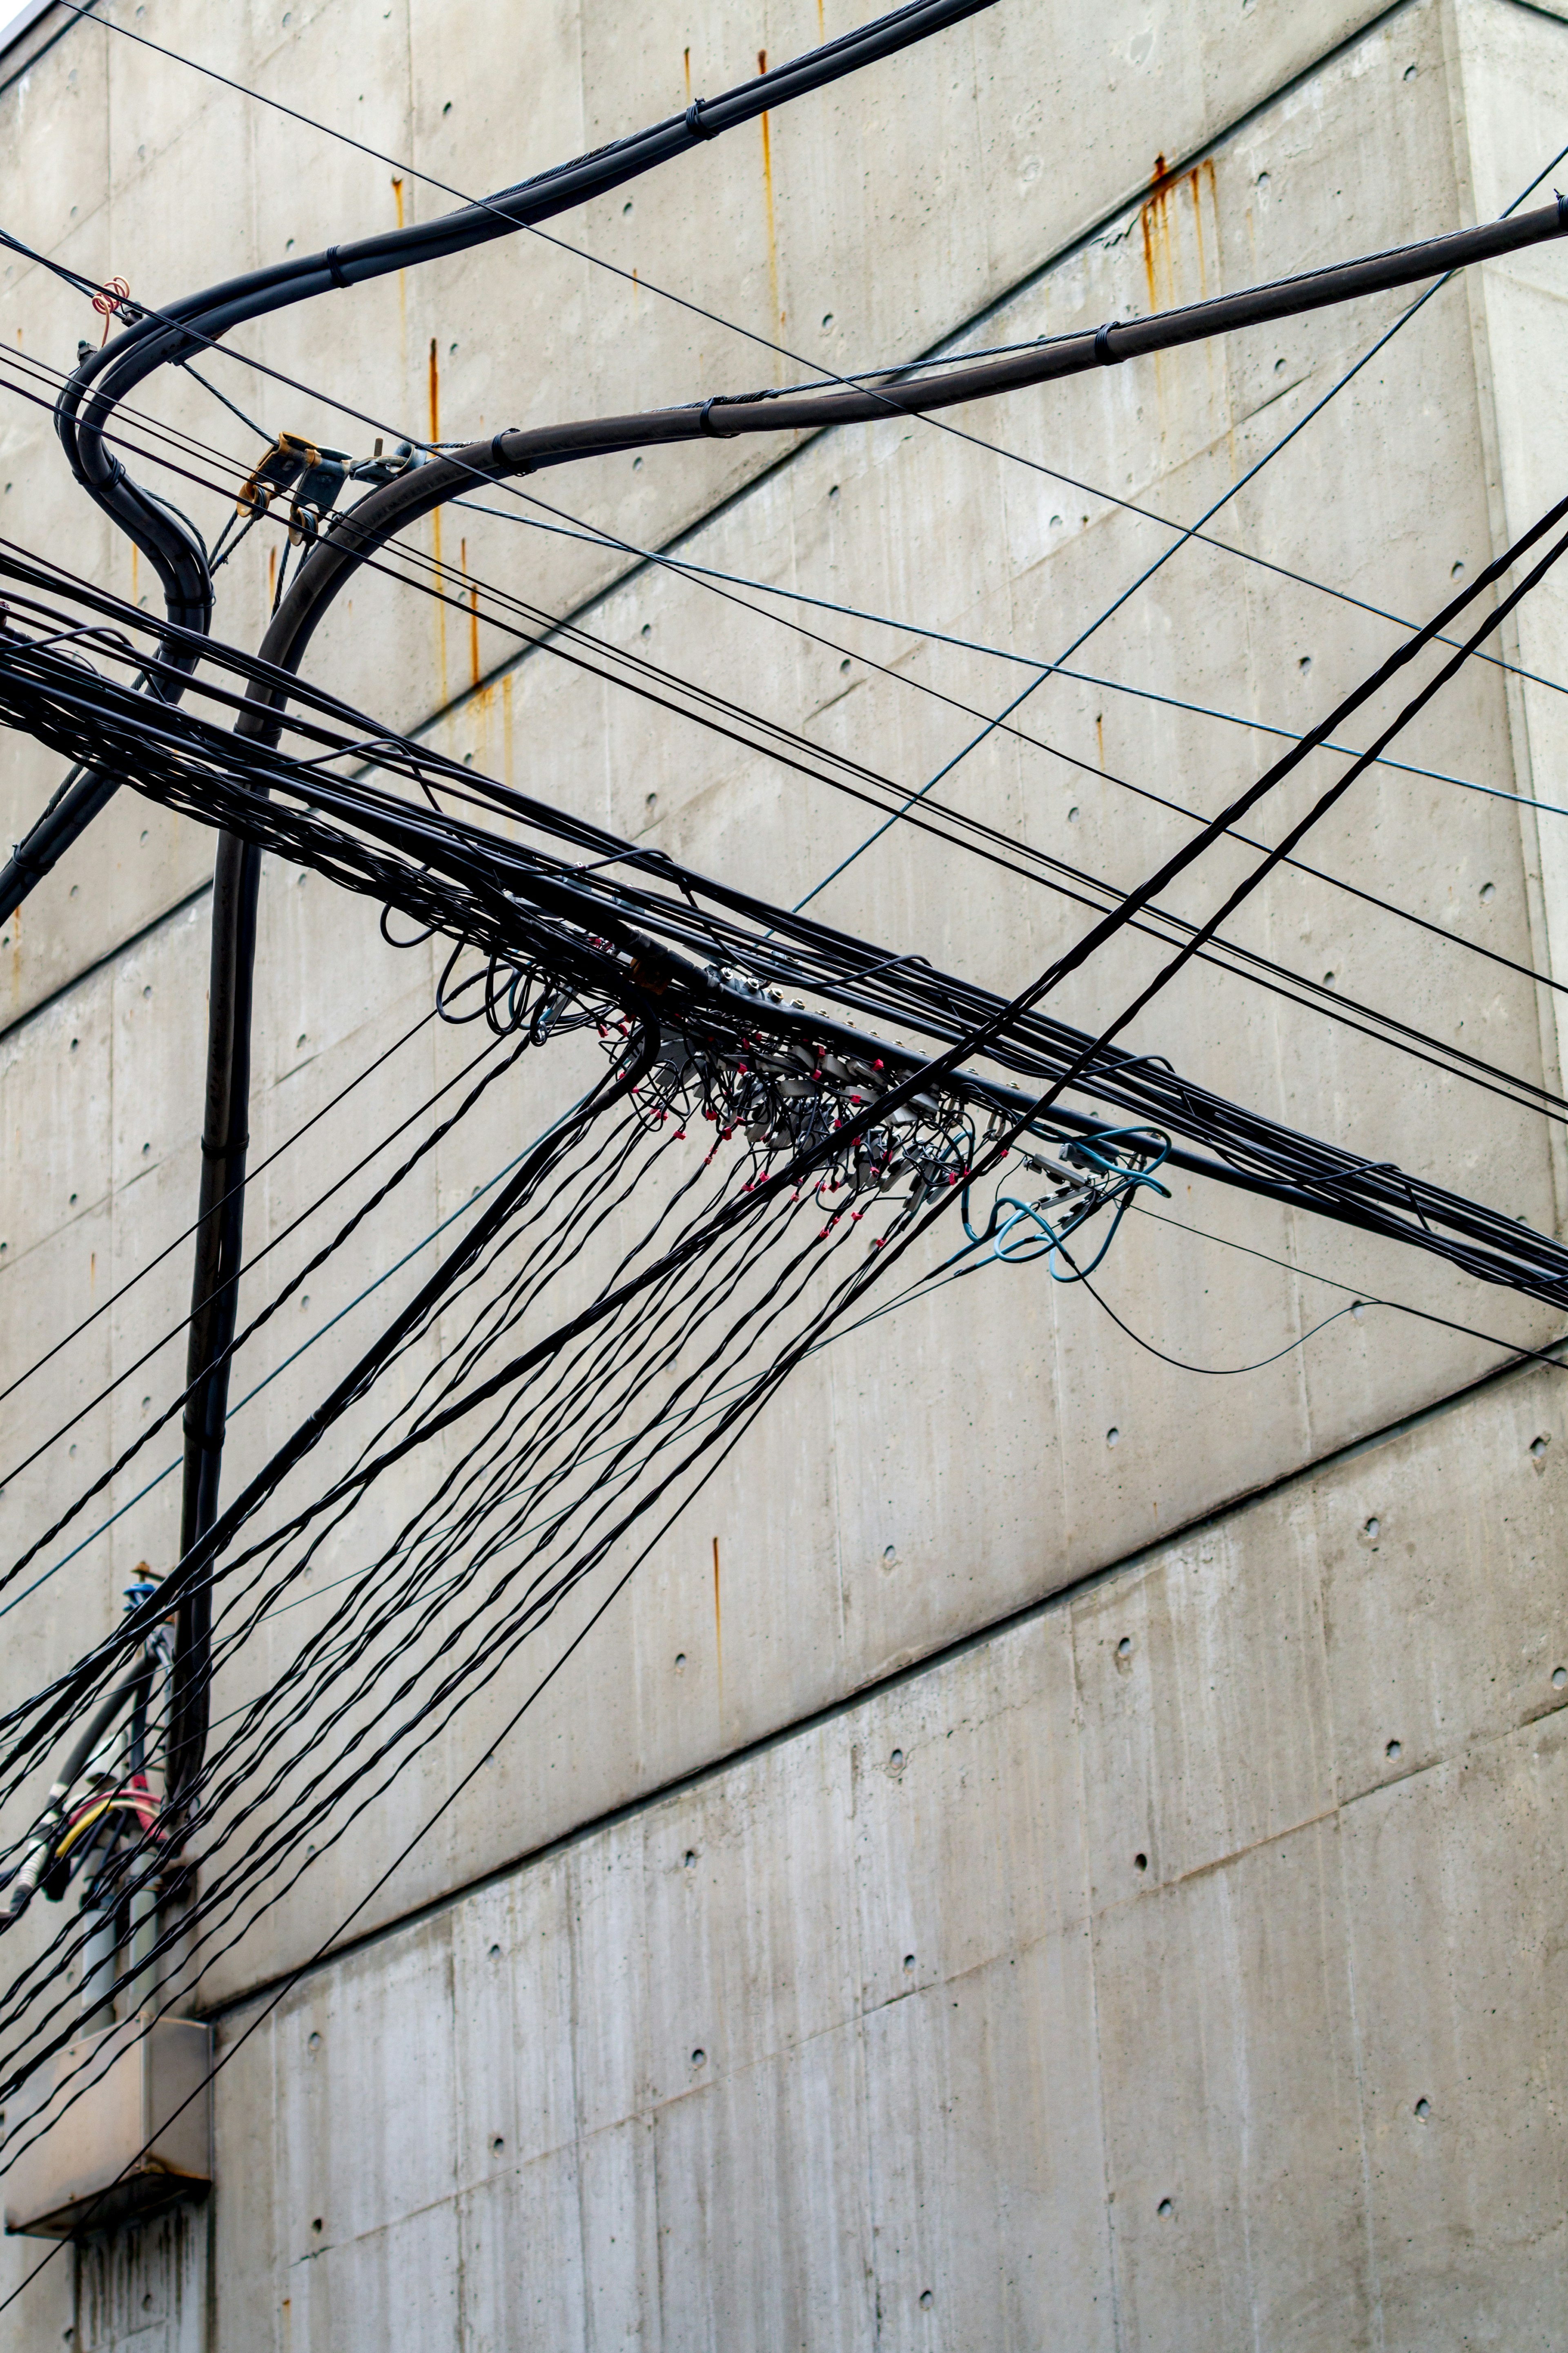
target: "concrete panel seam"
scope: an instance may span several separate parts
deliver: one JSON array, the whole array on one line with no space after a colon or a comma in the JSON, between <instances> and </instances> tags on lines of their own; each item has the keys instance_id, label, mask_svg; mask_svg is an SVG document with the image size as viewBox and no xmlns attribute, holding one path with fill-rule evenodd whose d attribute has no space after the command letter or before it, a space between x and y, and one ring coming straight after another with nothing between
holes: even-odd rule
<instances>
[{"instance_id":1,"label":"concrete panel seam","mask_svg":"<svg viewBox=\"0 0 1568 2353\"><path fill-rule=\"evenodd\" d=\"M1156 1556L1199 1536L1240 1511L1317 1482L1331 1472L1459 1409L1468 1400L1531 1369L1516 1360L1435 1402L1238 1496L1230 1498L1133 1552L1102 1566L803 1715L675 1776L355 1937L345 1940L295 1970L281 1971L199 2013L215 2023L241 2013L292 1983L302 1983L338 1963L449 1912L462 1902L696 1789L958 1660L1110 1583L1135 1573ZM1500 1740L1542 1715L1568 1711L1568 1701L1536 1707ZM1425 1767L1370 1786L1362 1798L1433 1768ZM1290 1827L1295 1830L1341 1811L1357 1799L1340 1799L1324 1813ZM1552 1345L1552 1361L1560 1366L1567 1339ZM1198 1877L1214 1865L1200 1865L1184 1877ZM1284 1833L1273 1832L1257 1844L1267 1845ZM1466 1742L1466 1751L1490 1744Z\"/></svg>"},{"instance_id":2,"label":"concrete panel seam","mask_svg":"<svg viewBox=\"0 0 1568 2353\"><path fill-rule=\"evenodd\" d=\"M1262 116L1401 15L1428 5L1428 0L1390 0L1392 4L1265 94L1167 167L1161 177L1131 189L1089 225L1078 230L1016 280L910 358L911 364L939 356L1037 290L1051 276L1121 222L1132 206L1176 181ZM549 646L557 631L576 626L642 575L724 518L817 443L835 433L860 428L830 427L801 437L794 445L614 579L578 604L520 653L508 658L408 731L417 741L490 691L503 675L519 672L532 655Z\"/></svg>"},{"instance_id":3,"label":"concrete panel seam","mask_svg":"<svg viewBox=\"0 0 1568 2353\"><path fill-rule=\"evenodd\" d=\"M58 1005L75 990L135 950L211 893L212 885L209 879L71 976L11 1022L0 1025L0 1042L11 1038Z\"/></svg>"}]
</instances>

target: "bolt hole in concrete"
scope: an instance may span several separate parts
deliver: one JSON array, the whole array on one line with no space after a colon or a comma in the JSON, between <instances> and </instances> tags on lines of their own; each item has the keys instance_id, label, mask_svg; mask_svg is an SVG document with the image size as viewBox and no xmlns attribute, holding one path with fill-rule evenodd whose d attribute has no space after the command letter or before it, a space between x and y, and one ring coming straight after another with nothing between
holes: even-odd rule
<instances>
[{"instance_id":1,"label":"bolt hole in concrete","mask_svg":"<svg viewBox=\"0 0 1568 2353\"><path fill-rule=\"evenodd\" d=\"M1106 1437L1106 1442L1108 1447L1112 1449L1119 1445L1121 1437L1119 1427L1113 1426L1107 1430Z\"/></svg>"},{"instance_id":2,"label":"bolt hole in concrete","mask_svg":"<svg viewBox=\"0 0 1568 2353\"><path fill-rule=\"evenodd\" d=\"M1415 2106L1415 2113L1417 2118L1423 2121L1427 2119L1430 2114L1430 2104L1425 2096L1417 2100Z\"/></svg>"},{"instance_id":3,"label":"bolt hole in concrete","mask_svg":"<svg viewBox=\"0 0 1568 2353\"><path fill-rule=\"evenodd\" d=\"M1131 1655L1133 1648L1131 1638L1124 1635L1119 1641L1117 1647L1117 1653L1119 1657L1125 1659Z\"/></svg>"},{"instance_id":4,"label":"bolt hole in concrete","mask_svg":"<svg viewBox=\"0 0 1568 2353\"><path fill-rule=\"evenodd\" d=\"M896 1567L898 1561L897 1545L890 1543L884 1547L882 1555L882 1563L884 1569L889 1571Z\"/></svg>"},{"instance_id":5,"label":"bolt hole in concrete","mask_svg":"<svg viewBox=\"0 0 1568 2353\"><path fill-rule=\"evenodd\" d=\"M674 1670L678 1674L684 1673L687 1663L687 1659L684 1651L677 1654L674 1662Z\"/></svg>"},{"instance_id":6,"label":"bolt hole in concrete","mask_svg":"<svg viewBox=\"0 0 1568 2353\"><path fill-rule=\"evenodd\" d=\"M489 1957L492 1960L500 1957L501 1948L499 1943L493 1943L489 1948Z\"/></svg>"},{"instance_id":7,"label":"bolt hole in concrete","mask_svg":"<svg viewBox=\"0 0 1568 2353\"><path fill-rule=\"evenodd\" d=\"M641 627L640 634L644 640L651 637L651 623L645 622Z\"/></svg>"},{"instance_id":8,"label":"bolt hole in concrete","mask_svg":"<svg viewBox=\"0 0 1568 2353\"><path fill-rule=\"evenodd\" d=\"M151 2311L153 2306L153 2297L150 2291L143 2295L142 2308L145 2311Z\"/></svg>"},{"instance_id":9,"label":"bolt hole in concrete","mask_svg":"<svg viewBox=\"0 0 1568 2353\"><path fill-rule=\"evenodd\" d=\"M1309 654L1299 658L1299 669L1302 675L1308 674L1312 667L1312 657Z\"/></svg>"},{"instance_id":10,"label":"bolt hole in concrete","mask_svg":"<svg viewBox=\"0 0 1568 2353\"><path fill-rule=\"evenodd\" d=\"M1135 1867L1141 1873L1148 1869L1148 1858L1146 1853L1140 1852L1135 1854L1133 1859Z\"/></svg>"},{"instance_id":11,"label":"bolt hole in concrete","mask_svg":"<svg viewBox=\"0 0 1568 2353\"><path fill-rule=\"evenodd\" d=\"M691 2053L691 2065L695 2068L700 2068L705 2065L707 2054L703 2049L700 2047L693 2050Z\"/></svg>"},{"instance_id":12,"label":"bolt hole in concrete","mask_svg":"<svg viewBox=\"0 0 1568 2353\"><path fill-rule=\"evenodd\" d=\"M640 455L634 458L632 461L632 470L642 470L644 461Z\"/></svg>"},{"instance_id":13,"label":"bolt hole in concrete","mask_svg":"<svg viewBox=\"0 0 1568 2353\"><path fill-rule=\"evenodd\" d=\"M1334 983L1336 976L1333 968L1325 972L1323 977L1324 985L1331 986Z\"/></svg>"},{"instance_id":14,"label":"bolt hole in concrete","mask_svg":"<svg viewBox=\"0 0 1568 2353\"><path fill-rule=\"evenodd\" d=\"M892 1750L889 1759L890 1769L896 1772L901 1770L904 1764L904 1752L900 1748L896 1747Z\"/></svg>"},{"instance_id":15,"label":"bolt hole in concrete","mask_svg":"<svg viewBox=\"0 0 1568 2353\"><path fill-rule=\"evenodd\" d=\"M688 1871L694 1870L698 1860L695 1851L687 1850L683 1858L683 1867Z\"/></svg>"},{"instance_id":16,"label":"bolt hole in concrete","mask_svg":"<svg viewBox=\"0 0 1568 2353\"><path fill-rule=\"evenodd\" d=\"M1385 1749L1385 1755L1391 1760L1396 1760L1402 1756L1402 1745L1396 1737L1388 1741Z\"/></svg>"},{"instance_id":17,"label":"bolt hole in concrete","mask_svg":"<svg viewBox=\"0 0 1568 2353\"><path fill-rule=\"evenodd\" d=\"M313 2234L321 2234L323 2228L323 2222L322 2218L313 2218L310 2227Z\"/></svg>"},{"instance_id":18,"label":"bolt hole in concrete","mask_svg":"<svg viewBox=\"0 0 1568 2353\"><path fill-rule=\"evenodd\" d=\"M1375 1515L1372 1515L1364 1522L1363 1533L1369 1541L1374 1542L1378 1539L1381 1530L1379 1518Z\"/></svg>"},{"instance_id":19,"label":"bolt hole in concrete","mask_svg":"<svg viewBox=\"0 0 1568 2353\"><path fill-rule=\"evenodd\" d=\"M504 2137L499 2135L492 2137L490 2145L492 2153L499 2154L503 2152L505 2146Z\"/></svg>"},{"instance_id":20,"label":"bolt hole in concrete","mask_svg":"<svg viewBox=\"0 0 1568 2353\"><path fill-rule=\"evenodd\" d=\"M1366 1312L1367 1303L1358 1301L1352 1303L1352 1319L1359 1322L1363 1320Z\"/></svg>"},{"instance_id":21,"label":"bolt hole in concrete","mask_svg":"<svg viewBox=\"0 0 1568 2353\"><path fill-rule=\"evenodd\" d=\"M822 325L825 330L832 327L834 321L834 315L831 311L823 315Z\"/></svg>"},{"instance_id":22,"label":"bolt hole in concrete","mask_svg":"<svg viewBox=\"0 0 1568 2353\"><path fill-rule=\"evenodd\" d=\"M1553 1670L1551 1680L1554 1689L1562 1690L1568 1685L1568 1668L1560 1665Z\"/></svg>"},{"instance_id":23,"label":"bolt hole in concrete","mask_svg":"<svg viewBox=\"0 0 1568 2353\"><path fill-rule=\"evenodd\" d=\"M929 2310L933 2307L934 2300L933 2292L928 2288L921 2293L919 2303L921 2309Z\"/></svg>"},{"instance_id":24,"label":"bolt hole in concrete","mask_svg":"<svg viewBox=\"0 0 1568 2353\"><path fill-rule=\"evenodd\" d=\"M1068 813L1068 822L1076 823L1079 821L1080 810L1077 806L1071 806Z\"/></svg>"},{"instance_id":25,"label":"bolt hole in concrete","mask_svg":"<svg viewBox=\"0 0 1568 2353\"><path fill-rule=\"evenodd\" d=\"M1169 2220L1173 2218L1173 2201L1167 2196L1159 2201L1156 2211L1159 2219Z\"/></svg>"},{"instance_id":26,"label":"bolt hole in concrete","mask_svg":"<svg viewBox=\"0 0 1568 2353\"><path fill-rule=\"evenodd\" d=\"M903 1959L903 1969L906 1974L912 1974L915 1968L916 1957L912 1952L905 1956Z\"/></svg>"},{"instance_id":27,"label":"bolt hole in concrete","mask_svg":"<svg viewBox=\"0 0 1568 2353\"><path fill-rule=\"evenodd\" d=\"M851 659L847 657L842 659L840 665L841 674L848 673L851 667Z\"/></svg>"},{"instance_id":28,"label":"bolt hole in concrete","mask_svg":"<svg viewBox=\"0 0 1568 2353\"><path fill-rule=\"evenodd\" d=\"M1488 904L1491 903L1496 895L1496 885L1489 881L1481 886L1479 895L1482 902Z\"/></svg>"},{"instance_id":29,"label":"bolt hole in concrete","mask_svg":"<svg viewBox=\"0 0 1568 2353\"><path fill-rule=\"evenodd\" d=\"M313 2052L321 2047L321 2038L319 2031L313 2031L309 2035L307 2048Z\"/></svg>"},{"instance_id":30,"label":"bolt hole in concrete","mask_svg":"<svg viewBox=\"0 0 1568 2353\"><path fill-rule=\"evenodd\" d=\"M1535 1437L1531 1443L1529 1451L1533 1460L1538 1462L1543 1458L1550 1442L1549 1437L1542 1434Z\"/></svg>"}]
</instances>

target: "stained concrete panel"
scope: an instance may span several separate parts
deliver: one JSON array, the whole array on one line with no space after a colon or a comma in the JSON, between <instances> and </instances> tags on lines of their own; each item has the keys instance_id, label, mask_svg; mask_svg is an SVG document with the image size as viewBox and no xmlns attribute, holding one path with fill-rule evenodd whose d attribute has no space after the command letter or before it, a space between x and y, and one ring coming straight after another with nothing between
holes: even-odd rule
<instances>
[{"instance_id":1,"label":"stained concrete panel","mask_svg":"<svg viewBox=\"0 0 1568 2353\"><path fill-rule=\"evenodd\" d=\"M1383 1662L1413 1697L1432 1680L1419 1631L1424 1585L1436 1563L1453 1592L1489 1588L1487 1524L1517 1482L1507 1435L1540 1414L1554 1374L1516 1376L1219 1520L1207 1544L1168 1546L489 1884L307 1978L236 2053L218 2129L251 2149L263 2083L280 2105L279 2140L248 2160L238 2207L248 2241L287 2248L276 2274L314 2345L337 2342L323 2298L350 2278L379 2311L406 2277L410 2321L447 2343L871 2343L1007 2346L1548 2342L1562 2171L1552 2026L1552 1814L1566 1701L1543 1716L1515 1689L1481 1738L1447 1712L1428 1762L1380 1787L1321 1742L1287 1786L1267 1752L1283 1717L1304 1607L1323 1724L1348 1669L1317 1628L1339 1574L1336 1527L1376 1491L1414 1539L1378 1556L1394 1607ZM1115 1885L1104 1863L1142 1831L1121 1759L1139 1721L1178 1838ZM1563 1587L1548 1474L1526 1469L1513 1539L1537 1566L1504 1615ZM275 2343L250 2292L219 2306L226 2342ZM1256 1739L1239 1738L1226 1694L1255 1694ZM1478 1514L1451 1510L1450 1493L1474 1476ZM239 2006L219 2037L227 2048L255 2013ZM1120 1626L1136 1638L1126 1666L1106 1637Z\"/></svg>"}]
</instances>

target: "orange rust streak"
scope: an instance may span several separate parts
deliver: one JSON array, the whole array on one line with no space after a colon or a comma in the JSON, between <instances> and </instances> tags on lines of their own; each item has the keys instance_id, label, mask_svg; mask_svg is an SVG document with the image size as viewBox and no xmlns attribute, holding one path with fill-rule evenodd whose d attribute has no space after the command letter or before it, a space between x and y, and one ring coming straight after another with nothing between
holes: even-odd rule
<instances>
[{"instance_id":1,"label":"orange rust streak","mask_svg":"<svg viewBox=\"0 0 1568 2353\"><path fill-rule=\"evenodd\" d=\"M721 1642L720 1540L716 1535L712 1541L717 1679L718 1698L721 1714L722 1709L722 1663Z\"/></svg>"},{"instance_id":2,"label":"orange rust streak","mask_svg":"<svg viewBox=\"0 0 1568 2353\"><path fill-rule=\"evenodd\" d=\"M769 113L765 110L760 117L770 285L773 316L783 325L779 301L779 281ZM759 72L766 73L766 50L757 51ZM775 354L775 375L779 371L779 356Z\"/></svg>"},{"instance_id":3,"label":"orange rust streak","mask_svg":"<svg viewBox=\"0 0 1568 2353\"><path fill-rule=\"evenodd\" d=\"M1105 750L1103 728L1103 714L1097 714L1095 724L1097 739L1099 764L1103 772L1105 768Z\"/></svg>"},{"instance_id":4,"label":"orange rust streak","mask_svg":"<svg viewBox=\"0 0 1568 2353\"><path fill-rule=\"evenodd\" d=\"M438 593L435 602L437 644L439 706L444 708L449 698L447 685L447 608L444 595ZM437 337L432 336L429 344L428 376L429 437L432 445L439 440L439 383ZM441 592L445 588L441 539L441 513L438 506L432 512L432 549L437 589Z\"/></svg>"},{"instance_id":5,"label":"orange rust streak","mask_svg":"<svg viewBox=\"0 0 1568 2353\"><path fill-rule=\"evenodd\" d=\"M1197 253L1200 298L1206 293L1206 264L1202 219L1200 167L1194 166L1188 174L1193 203Z\"/></svg>"},{"instance_id":6,"label":"orange rust streak","mask_svg":"<svg viewBox=\"0 0 1568 2353\"><path fill-rule=\"evenodd\" d=\"M478 587L470 579L468 593L470 608L469 629L471 683L477 687L480 678ZM460 568L464 575L468 575L466 536L460 540Z\"/></svg>"},{"instance_id":7,"label":"orange rust streak","mask_svg":"<svg viewBox=\"0 0 1568 2353\"><path fill-rule=\"evenodd\" d=\"M393 174L391 185L395 198L397 227L401 230L405 226L404 180L400 177Z\"/></svg>"},{"instance_id":8,"label":"orange rust streak","mask_svg":"<svg viewBox=\"0 0 1568 2353\"><path fill-rule=\"evenodd\" d=\"M690 101L691 92L690 50L689 46L683 52L683 66L687 100Z\"/></svg>"}]
</instances>

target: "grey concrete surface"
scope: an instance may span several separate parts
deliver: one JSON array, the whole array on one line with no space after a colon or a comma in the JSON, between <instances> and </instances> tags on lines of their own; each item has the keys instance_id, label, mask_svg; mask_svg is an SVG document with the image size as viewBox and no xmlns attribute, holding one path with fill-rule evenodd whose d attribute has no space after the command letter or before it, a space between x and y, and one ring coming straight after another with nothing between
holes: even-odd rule
<instances>
[{"instance_id":1,"label":"grey concrete surface","mask_svg":"<svg viewBox=\"0 0 1568 2353\"><path fill-rule=\"evenodd\" d=\"M561 1683L356 1923L386 1933L307 1978L221 2076L210 2310L202 2232L56 2263L1 2323L26 2345L1550 2345L1561 2271L1560 1872L1551 1831L1565 1639L1555 1497L1565 1443L1548 1372L1494 1388L1345 1461L1360 1442L1541 1343L1553 1319L1415 1255L1184 1179L1162 1222L1129 1221L1105 1296L1178 1370L1021 1270L939 1295L806 1365L634 1583ZM944 787L953 803L1125 888L1562 491L1555 402L1566 257L1518 256L1436 294L1321 414L1303 422L1400 313L1395 297L952 417L563 470L410 537L424 578L441 565L915 787L1021 682L1017 665L945 638L1045 662L1296 426L1191 544ZM818 364L983 347L1234 288L1488 216L1512 201L1566 137L1568 24L1510 0L1018 8L773 118L557 227L636 283L536 238L261 324L242 351L401 430L450 436L784 379L790 366L649 290L669 287ZM7 1382L188 1222L197 1170L211 837L127 797L0 938L0 1364ZM116 18L447 181L486 189L733 81L850 17L360 1L216 17L171 0ZM84 23L0 92L0 220L51 255L157 298L449 200ZM361 583L311 649L310 674L458 757L683 858L789 900L869 830L865 807L384 580ZM1397 902L1458 940L1568 976L1568 823L1495 793L1568 807L1560 586L1526 606L1503 650L1531 677L1477 667L1315 839L1324 872ZM1144 1018L1134 1041L1273 1114L1561 1230L1563 1130L1342 1025L1205 968ZM430 1260L428 1237L573 1096L568 1050L530 1057L246 1355L228 1477L237 1484L297 1422ZM396 955L321 879L269 869L263 892L253 1156L285 1146L429 1007L429 949ZM1347 999L1561 1088L1560 996L1316 881L1278 878L1235 937ZM163 1408L177 1383L180 1247L0 1412L10 1558ZM816 903L891 953L918 949L991 985L1016 987L1083 920L1048 892L908 829L880 841ZM236 2037L495 1736L519 1695L510 1680L469 1710L222 1962L203 1994ZM111 1620L127 1571L176 1541L174 1449L163 1441L47 1555L48 1607L12 1620L3 1697L33 1688ZM288 1229L327 1180L461 1066L464 1040L426 1029L257 1182L250 1232L275 1246L245 1313L310 1245ZM68 482L44 408L0 406L0 531L144 599L150 583ZM46 270L0 263L5 343L47 367L94 323ZM237 480L258 447L195 384L159 383L140 405ZM211 364L262 417L358 449L374 429L256 369ZM340 1557L226 1679L237 1707L324 1620ZM219 628L253 644L265 622L268 552L258 534L222 576ZM1120 945L1063 995L1070 1018L1103 1018L1152 969L1147 944ZM56 780L11 738L0 757L5 826L16 832ZM1227 849L1176 902L1200 915L1242 869ZM722 596L637 549L741 576ZM173 472L154 479L220 522L220 500ZM372 1529L426 1491L400 1473Z\"/></svg>"},{"instance_id":2,"label":"grey concrete surface","mask_svg":"<svg viewBox=\"0 0 1568 2353\"><path fill-rule=\"evenodd\" d=\"M1558 1376L1513 1377L1253 1504L458 1900L301 1980L269 2015L227 2013L219 2120L225 2203L218 2342L227 2345L826 2347L1542 2346L1558 2342L1562 2242L1561 1838L1564 1697L1552 1680L1568 1638Z\"/></svg>"}]
</instances>

